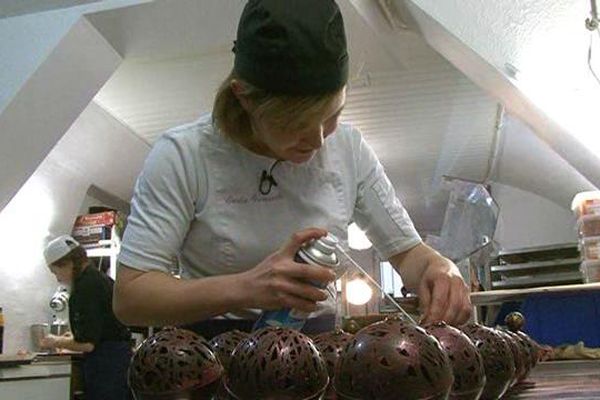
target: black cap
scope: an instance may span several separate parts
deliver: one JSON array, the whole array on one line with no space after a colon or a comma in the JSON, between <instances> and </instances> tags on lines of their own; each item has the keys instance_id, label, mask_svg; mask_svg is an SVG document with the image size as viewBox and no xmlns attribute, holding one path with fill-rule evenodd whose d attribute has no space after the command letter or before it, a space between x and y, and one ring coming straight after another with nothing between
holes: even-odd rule
<instances>
[{"instance_id":1,"label":"black cap","mask_svg":"<svg viewBox=\"0 0 600 400\"><path fill-rule=\"evenodd\" d=\"M340 89L346 84L348 77L348 57L345 33L342 15L334 0L249 0L245 7L239 22L236 41L233 50L235 54L234 70L239 77L260 88L275 94L296 95L315 95L333 92Z\"/></svg>"}]
</instances>

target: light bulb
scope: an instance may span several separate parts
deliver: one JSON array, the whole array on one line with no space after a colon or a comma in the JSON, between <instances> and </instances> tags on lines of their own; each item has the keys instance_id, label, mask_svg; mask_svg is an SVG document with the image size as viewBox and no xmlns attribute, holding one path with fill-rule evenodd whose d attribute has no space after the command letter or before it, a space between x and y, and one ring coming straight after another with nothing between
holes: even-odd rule
<instances>
[{"instance_id":1,"label":"light bulb","mask_svg":"<svg viewBox=\"0 0 600 400\"><path fill-rule=\"evenodd\" d=\"M363 231L354 223L353 223L348 226L348 243L349 247L355 250L365 250L371 248L372 244L367 237Z\"/></svg>"},{"instance_id":2,"label":"light bulb","mask_svg":"<svg viewBox=\"0 0 600 400\"><path fill-rule=\"evenodd\" d=\"M354 305L363 305L367 303L371 298L373 293L372 289L365 280L360 278L356 278L348 282L346 286L346 290L347 298L348 302Z\"/></svg>"}]
</instances>

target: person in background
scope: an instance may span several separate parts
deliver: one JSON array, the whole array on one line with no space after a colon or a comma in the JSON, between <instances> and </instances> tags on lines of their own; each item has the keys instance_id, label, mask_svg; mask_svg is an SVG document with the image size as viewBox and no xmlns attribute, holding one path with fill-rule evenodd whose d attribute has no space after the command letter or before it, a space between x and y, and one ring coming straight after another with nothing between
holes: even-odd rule
<instances>
[{"instance_id":1,"label":"person in background","mask_svg":"<svg viewBox=\"0 0 600 400\"><path fill-rule=\"evenodd\" d=\"M191 328L209 338L221 332L234 329L249 330L262 310L293 308L312 313L304 329L309 334L334 328L335 302L331 295L307 282L332 283L336 276L328 269L294 262L294 256L303 243L331 232L345 242L349 223L356 222L366 233L383 261L388 259L400 274L408 288L420 295L424 322L444 320L452 324L465 323L471 312L469 293L456 265L423 243L375 154L355 127L338 122L346 101L346 86L348 79L348 54L342 15L334 0L249 0L241 14L234 49L234 68L217 91L212 112L195 122L170 130L155 143L137 180L121 251L115 289L115 313L126 324L141 325L193 324ZM183 279L172 278L173 258L178 258Z\"/></svg>"},{"instance_id":2,"label":"person in background","mask_svg":"<svg viewBox=\"0 0 600 400\"><path fill-rule=\"evenodd\" d=\"M69 319L71 332L61 336L50 335L41 340L41 346L48 349L58 348L84 353L83 366L85 398L89 400L123 400L131 398L127 383L127 371L132 353L130 346L131 335L128 329L117 320L112 310L112 300L113 282L109 277L93 267L87 257L85 249L69 235L62 235L49 242L44 252L46 263L51 272L55 275L58 282L71 287L69 301Z\"/></svg>"}]
</instances>

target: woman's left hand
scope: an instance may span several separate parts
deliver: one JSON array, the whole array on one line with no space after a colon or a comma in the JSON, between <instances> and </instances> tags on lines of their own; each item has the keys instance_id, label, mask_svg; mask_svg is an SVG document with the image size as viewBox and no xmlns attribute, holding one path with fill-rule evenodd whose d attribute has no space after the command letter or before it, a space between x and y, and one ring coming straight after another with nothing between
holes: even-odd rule
<instances>
[{"instance_id":1,"label":"woman's left hand","mask_svg":"<svg viewBox=\"0 0 600 400\"><path fill-rule=\"evenodd\" d=\"M420 306L423 312L422 323L429 323L433 322L444 321L451 325L459 326L465 323L469 320L472 310L472 305L470 300L469 289L462 277L458 268L453 262L446 258L439 256L429 262L422 276L418 291L420 302Z\"/></svg>"}]
</instances>

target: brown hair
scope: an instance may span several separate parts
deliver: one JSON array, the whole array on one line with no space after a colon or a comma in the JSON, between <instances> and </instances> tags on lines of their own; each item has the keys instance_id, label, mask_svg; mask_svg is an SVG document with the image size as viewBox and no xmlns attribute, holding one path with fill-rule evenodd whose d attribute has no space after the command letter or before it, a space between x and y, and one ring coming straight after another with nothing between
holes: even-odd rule
<instances>
[{"instance_id":1,"label":"brown hair","mask_svg":"<svg viewBox=\"0 0 600 400\"><path fill-rule=\"evenodd\" d=\"M75 280L81 272L84 266L88 264L89 262L86 251L83 247L79 245L73 249L68 253L53 263L51 264L59 268L66 262L71 261L73 264L73 279Z\"/></svg>"},{"instance_id":2,"label":"brown hair","mask_svg":"<svg viewBox=\"0 0 600 400\"><path fill-rule=\"evenodd\" d=\"M270 122L280 128L297 128L307 121L322 117L328 103L332 101L340 90L330 93L308 96L276 95L254 86L242 80L232 71L228 77L223 81L218 90L214 101L212 117L216 125L222 133L234 140L239 142L250 136L252 132L249 114L243 107L231 88L231 81L236 80L242 83L244 90L241 94L247 98L255 108L256 118L269 118Z\"/></svg>"}]
</instances>

